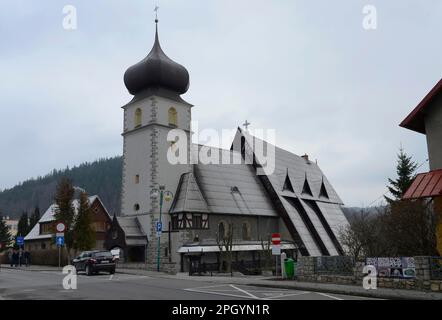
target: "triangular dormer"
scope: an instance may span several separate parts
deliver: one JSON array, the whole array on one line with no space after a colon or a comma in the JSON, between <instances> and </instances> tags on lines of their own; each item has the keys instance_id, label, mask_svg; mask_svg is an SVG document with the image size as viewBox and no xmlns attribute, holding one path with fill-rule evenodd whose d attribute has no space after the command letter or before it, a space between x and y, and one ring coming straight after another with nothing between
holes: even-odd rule
<instances>
[{"instance_id":1,"label":"triangular dormer","mask_svg":"<svg viewBox=\"0 0 442 320\"><path fill-rule=\"evenodd\" d=\"M322 182L319 196L320 198L324 198L329 199L329 196L326 188L324 182L324 178L322 178Z\"/></svg>"},{"instance_id":2,"label":"triangular dormer","mask_svg":"<svg viewBox=\"0 0 442 320\"><path fill-rule=\"evenodd\" d=\"M313 197L313 194L310 187L309 182L308 184L307 173L305 176L304 186L303 184L302 194L304 195L308 195Z\"/></svg>"},{"instance_id":3,"label":"triangular dormer","mask_svg":"<svg viewBox=\"0 0 442 320\"><path fill-rule=\"evenodd\" d=\"M287 171L287 172L285 180L283 187L283 191L288 191L294 193L294 189L291 183L288 172L288 168Z\"/></svg>"}]
</instances>

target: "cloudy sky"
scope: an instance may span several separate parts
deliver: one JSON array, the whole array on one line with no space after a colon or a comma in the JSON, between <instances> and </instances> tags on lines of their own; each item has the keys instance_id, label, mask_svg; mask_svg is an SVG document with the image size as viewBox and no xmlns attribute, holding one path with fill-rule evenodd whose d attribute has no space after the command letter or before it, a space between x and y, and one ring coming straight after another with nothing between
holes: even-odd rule
<instances>
[{"instance_id":1,"label":"cloudy sky","mask_svg":"<svg viewBox=\"0 0 442 320\"><path fill-rule=\"evenodd\" d=\"M387 178L394 175L396 154L400 145L421 164L427 160L425 137L397 126L442 76L442 43L440 39L442 28L442 2L438 0L363 1L359 0L278 0L274 1L254 0L160 0L160 37L163 49L174 60L186 66L191 75L191 88L184 98L194 105L193 118L198 121L200 128L235 128L248 119L254 128L277 129L277 145L297 154L308 154L316 160L348 206L367 206L384 193ZM151 49L154 33L154 0L46 0L0 0L0 189L12 187L18 182L47 173L52 170L122 153L122 106L131 99L123 83L124 70L145 56ZM78 29L74 31L63 30L64 5L73 5L77 8ZM363 28L363 7L372 4L377 8L377 29L368 31ZM428 170L426 163L420 170Z\"/></svg>"}]
</instances>

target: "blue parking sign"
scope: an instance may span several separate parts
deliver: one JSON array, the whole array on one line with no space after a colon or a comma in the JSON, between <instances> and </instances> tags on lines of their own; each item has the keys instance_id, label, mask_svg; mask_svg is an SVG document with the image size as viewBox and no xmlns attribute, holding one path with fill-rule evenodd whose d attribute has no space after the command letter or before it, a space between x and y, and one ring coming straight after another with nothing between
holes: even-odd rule
<instances>
[{"instance_id":1,"label":"blue parking sign","mask_svg":"<svg viewBox=\"0 0 442 320\"><path fill-rule=\"evenodd\" d=\"M24 244L24 237L17 237L16 240L16 244L19 246L23 246Z\"/></svg>"},{"instance_id":2,"label":"blue parking sign","mask_svg":"<svg viewBox=\"0 0 442 320\"><path fill-rule=\"evenodd\" d=\"M157 222L157 226L156 224L157 228L156 229L157 233L162 233L162 222Z\"/></svg>"},{"instance_id":3,"label":"blue parking sign","mask_svg":"<svg viewBox=\"0 0 442 320\"><path fill-rule=\"evenodd\" d=\"M58 237L56 237L56 242L57 246L61 247L64 246L64 237L60 236Z\"/></svg>"}]
</instances>

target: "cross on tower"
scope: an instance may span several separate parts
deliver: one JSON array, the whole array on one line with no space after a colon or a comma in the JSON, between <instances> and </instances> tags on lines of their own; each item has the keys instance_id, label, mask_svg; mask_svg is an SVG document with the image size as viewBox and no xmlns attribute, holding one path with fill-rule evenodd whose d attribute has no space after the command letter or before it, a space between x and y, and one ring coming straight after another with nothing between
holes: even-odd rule
<instances>
[{"instance_id":1,"label":"cross on tower","mask_svg":"<svg viewBox=\"0 0 442 320\"><path fill-rule=\"evenodd\" d=\"M244 124L242 125L244 126L246 131L248 131L248 127L252 124L250 123L246 120Z\"/></svg>"}]
</instances>

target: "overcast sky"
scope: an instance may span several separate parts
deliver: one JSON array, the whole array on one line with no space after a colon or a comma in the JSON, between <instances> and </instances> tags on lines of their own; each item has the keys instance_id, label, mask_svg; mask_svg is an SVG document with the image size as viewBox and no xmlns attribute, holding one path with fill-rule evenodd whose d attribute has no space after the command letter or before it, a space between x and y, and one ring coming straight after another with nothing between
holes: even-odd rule
<instances>
[{"instance_id":1,"label":"overcast sky","mask_svg":"<svg viewBox=\"0 0 442 320\"><path fill-rule=\"evenodd\" d=\"M367 206L386 191L386 180L395 174L396 154L400 145L421 164L427 159L425 136L400 128L399 124L442 77L442 43L440 39L442 28L442 0L363 1L359 0L276 0L160 0L160 38L163 49L171 58L185 66L190 72L191 86L184 99L195 105L192 119L199 121L200 128L214 128L218 130L236 127L248 119L254 128L277 129L277 145L300 155L306 153L317 162L348 206ZM153 45L155 0L71 0L65 3L59 0L0 0L0 189L12 187L18 182L50 172L55 169L122 154L122 106L131 99L123 83L123 75L126 69L146 56ZM63 30L63 7L69 3L77 8L78 30L72 31ZM362 26L364 5L376 6L378 29L367 31ZM420 170L428 170L426 163Z\"/></svg>"}]
</instances>

